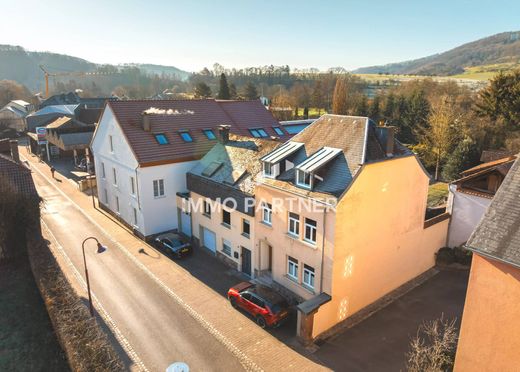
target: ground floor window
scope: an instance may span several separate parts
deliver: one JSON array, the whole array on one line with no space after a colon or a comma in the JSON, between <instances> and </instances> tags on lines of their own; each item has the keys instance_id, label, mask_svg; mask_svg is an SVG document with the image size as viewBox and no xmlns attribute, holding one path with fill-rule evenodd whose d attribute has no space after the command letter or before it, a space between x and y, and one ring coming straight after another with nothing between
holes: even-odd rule
<instances>
[{"instance_id":1,"label":"ground floor window","mask_svg":"<svg viewBox=\"0 0 520 372\"><path fill-rule=\"evenodd\" d=\"M288 263L287 270L287 274L291 279L298 280L298 260L295 259L290 256L288 256Z\"/></svg>"},{"instance_id":2,"label":"ground floor window","mask_svg":"<svg viewBox=\"0 0 520 372\"><path fill-rule=\"evenodd\" d=\"M108 193L107 189L104 189L104 203L108 205Z\"/></svg>"},{"instance_id":3,"label":"ground floor window","mask_svg":"<svg viewBox=\"0 0 520 372\"><path fill-rule=\"evenodd\" d=\"M138 223L137 215L137 211L136 208L133 208L134 221L134 225L137 225Z\"/></svg>"},{"instance_id":4,"label":"ground floor window","mask_svg":"<svg viewBox=\"0 0 520 372\"><path fill-rule=\"evenodd\" d=\"M303 276L303 284L308 287L312 289L314 289L315 277L315 272L314 268L307 265L304 265Z\"/></svg>"},{"instance_id":5,"label":"ground floor window","mask_svg":"<svg viewBox=\"0 0 520 372\"><path fill-rule=\"evenodd\" d=\"M223 243L222 250L226 255L231 256L232 253L231 242L230 242L227 240L223 239Z\"/></svg>"},{"instance_id":6,"label":"ground floor window","mask_svg":"<svg viewBox=\"0 0 520 372\"><path fill-rule=\"evenodd\" d=\"M116 210L118 214L120 211L119 199L117 195L115 198L116 204Z\"/></svg>"}]
</instances>

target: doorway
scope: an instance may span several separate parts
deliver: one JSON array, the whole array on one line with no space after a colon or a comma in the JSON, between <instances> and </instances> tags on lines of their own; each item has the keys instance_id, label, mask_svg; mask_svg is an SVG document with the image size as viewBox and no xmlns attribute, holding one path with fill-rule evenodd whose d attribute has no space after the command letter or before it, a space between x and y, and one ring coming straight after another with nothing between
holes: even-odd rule
<instances>
[{"instance_id":1,"label":"doorway","mask_svg":"<svg viewBox=\"0 0 520 372\"><path fill-rule=\"evenodd\" d=\"M251 251L245 247L241 247L241 259L242 257L241 264L242 271L245 275L251 276Z\"/></svg>"}]
</instances>

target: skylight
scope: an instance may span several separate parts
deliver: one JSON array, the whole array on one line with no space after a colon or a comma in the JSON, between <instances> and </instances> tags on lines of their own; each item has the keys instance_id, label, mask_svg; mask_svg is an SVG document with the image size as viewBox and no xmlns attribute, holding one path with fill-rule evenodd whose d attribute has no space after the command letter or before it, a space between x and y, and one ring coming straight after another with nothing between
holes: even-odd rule
<instances>
[{"instance_id":1,"label":"skylight","mask_svg":"<svg viewBox=\"0 0 520 372\"><path fill-rule=\"evenodd\" d=\"M256 138L263 138L268 137L268 135L266 131L262 128L255 128L249 130L252 136Z\"/></svg>"},{"instance_id":2,"label":"skylight","mask_svg":"<svg viewBox=\"0 0 520 372\"><path fill-rule=\"evenodd\" d=\"M182 139L186 142L193 142L193 139L189 132L185 131L181 131L183 132L179 132L180 135Z\"/></svg>"},{"instance_id":3,"label":"skylight","mask_svg":"<svg viewBox=\"0 0 520 372\"><path fill-rule=\"evenodd\" d=\"M214 134L213 130L209 129L205 129L204 131L203 129L203 132L209 140L215 140L216 138L215 134Z\"/></svg>"},{"instance_id":4,"label":"skylight","mask_svg":"<svg viewBox=\"0 0 520 372\"><path fill-rule=\"evenodd\" d=\"M160 134L155 134L155 138L157 142L161 145L164 145L169 143L168 139L167 138L164 133L158 133Z\"/></svg>"},{"instance_id":5,"label":"skylight","mask_svg":"<svg viewBox=\"0 0 520 372\"><path fill-rule=\"evenodd\" d=\"M284 133L280 127L273 127L273 128L277 135L282 136L284 135Z\"/></svg>"}]
</instances>

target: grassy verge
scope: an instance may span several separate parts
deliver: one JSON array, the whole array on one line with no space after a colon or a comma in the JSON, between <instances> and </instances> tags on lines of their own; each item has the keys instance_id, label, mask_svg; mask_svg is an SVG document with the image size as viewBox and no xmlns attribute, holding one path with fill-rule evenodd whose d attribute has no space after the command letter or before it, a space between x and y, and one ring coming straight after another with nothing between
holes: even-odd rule
<instances>
[{"instance_id":1,"label":"grassy verge","mask_svg":"<svg viewBox=\"0 0 520 372\"><path fill-rule=\"evenodd\" d=\"M438 206L444 204L448 196L448 183L438 182L437 183L430 185L428 193L428 202L427 200L428 207L433 207Z\"/></svg>"},{"instance_id":2,"label":"grassy verge","mask_svg":"<svg viewBox=\"0 0 520 372\"><path fill-rule=\"evenodd\" d=\"M55 335L49 318L26 257L22 257L16 261L0 266L0 371L69 371L68 363Z\"/></svg>"}]
</instances>

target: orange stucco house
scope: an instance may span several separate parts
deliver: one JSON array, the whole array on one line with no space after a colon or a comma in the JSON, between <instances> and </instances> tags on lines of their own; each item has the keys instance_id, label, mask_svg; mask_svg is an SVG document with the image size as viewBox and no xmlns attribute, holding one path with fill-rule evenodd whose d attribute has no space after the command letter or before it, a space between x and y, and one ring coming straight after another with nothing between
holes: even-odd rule
<instances>
[{"instance_id":1,"label":"orange stucco house","mask_svg":"<svg viewBox=\"0 0 520 372\"><path fill-rule=\"evenodd\" d=\"M461 372L470 371L520 371L520 161L516 160L482 219L465 246L474 253L473 258L455 363L455 371Z\"/></svg>"},{"instance_id":2,"label":"orange stucco house","mask_svg":"<svg viewBox=\"0 0 520 372\"><path fill-rule=\"evenodd\" d=\"M425 221L429 177L415 155L395 140L392 127L378 127L369 118L333 115L324 115L279 148L262 157L263 171L258 177L255 195L258 211L255 215L255 245L254 276L260 281L291 292L298 300L298 334L303 341L310 341L434 266L436 251L445 245L449 215L441 215L434 221Z\"/></svg>"}]
</instances>

